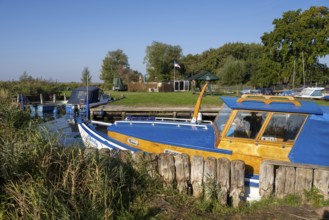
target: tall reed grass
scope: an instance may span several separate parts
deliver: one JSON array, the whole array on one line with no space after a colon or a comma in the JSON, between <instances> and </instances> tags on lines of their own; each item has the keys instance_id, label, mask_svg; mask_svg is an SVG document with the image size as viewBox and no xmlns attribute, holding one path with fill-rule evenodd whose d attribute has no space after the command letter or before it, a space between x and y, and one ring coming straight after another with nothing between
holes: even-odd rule
<instances>
[{"instance_id":1,"label":"tall reed grass","mask_svg":"<svg viewBox=\"0 0 329 220\"><path fill-rule=\"evenodd\" d=\"M63 147L55 133L41 132L35 123L30 119L28 114L13 107L8 103L0 105L0 195L0 217L7 219L114 219L122 217L134 219L131 208L131 204L134 199L145 192L145 187L155 186L152 182L148 183L148 173L138 172L128 162L124 162L119 158L114 158L107 154L101 154L96 151L86 154L86 149L75 146L69 147Z\"/></svg>"}]
</instances>

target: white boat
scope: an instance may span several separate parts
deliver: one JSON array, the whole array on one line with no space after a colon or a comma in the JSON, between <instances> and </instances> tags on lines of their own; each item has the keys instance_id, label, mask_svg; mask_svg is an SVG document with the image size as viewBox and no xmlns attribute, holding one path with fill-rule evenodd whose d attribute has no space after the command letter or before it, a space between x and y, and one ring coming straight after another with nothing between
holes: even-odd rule
<instances>
[{"instance_id":1,"label":"white boat","mask_svg":"<svg viewBox=\"0 0 329 220\"><path fill-rule=\"evenodd\" d=\"M304 88L298 95L294 96L300 98L313 99L321 99L325 96L322 93L322 91L326 88L320 87L306 87L308 88Z\"/></svg>"}]
</instances>

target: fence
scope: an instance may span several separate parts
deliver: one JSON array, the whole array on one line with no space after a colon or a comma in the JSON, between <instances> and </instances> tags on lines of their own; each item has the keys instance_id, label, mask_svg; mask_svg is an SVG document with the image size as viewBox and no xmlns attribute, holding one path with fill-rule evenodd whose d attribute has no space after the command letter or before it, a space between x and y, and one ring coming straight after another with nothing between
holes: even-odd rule
<instances>
[{"instance_id":1,"label":"fence","mask_svg":"<svg viewBox=\"0 0 329 220\"><path fill-rule=\"evenodd\" d=\"M227 205L230 201L233 207L238 207L240 203L245 197L245 163L240 160L235 160L231 161L225 158L204 158L201 156L196 156L190 157L185 154L176 154L162 153L158 155L141 152L131 154L127 151L101 149L99 152L121 158L124 162L132 161L135 168L141 165L147 169L148 174L152 177L161 176L164 186L176 189L181 193L185 193L190 194L197 198L204 198L205 200L216 199L223 205ZM259 185L259 193L262 198L272 195L276 197L281 198L289 194L297 194L304 195L304 190L309 191L313 187L317 188L324 198L328 199L329 175L329 167L312 166L308 165L274 161L263 161L260 168ZM86 153L97 149L86 148Z\"/></svg>"},{"instance_id":2,"label":"fence","mask_svg":"<svg viewBox=\"0 0 329 220\"><path fill-rule=\"evenodd\" d=\"M299 194L303 196L305 191L310 191L312 187L317 188L322 195L323 195L324 199L328 199L329 175L329 167L301 164L297 164L286 162L272 161L265 161L261 164L259 184L259 191L262 198L272 195L281 198L289 194Z\"/></svg>"}]
</instances>

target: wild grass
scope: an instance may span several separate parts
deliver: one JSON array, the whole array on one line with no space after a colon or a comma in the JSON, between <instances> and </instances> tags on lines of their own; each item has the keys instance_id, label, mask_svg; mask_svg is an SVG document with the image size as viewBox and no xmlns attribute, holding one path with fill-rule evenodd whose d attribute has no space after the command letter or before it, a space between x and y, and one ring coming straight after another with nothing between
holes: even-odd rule
<instances>
[{"instance_id":1,"label":"wild grass","mask_svg":"<svg viewBox=\"0 0 329 220\"><path fill-rule=\"evenodd\" d=\"M110 219L121 216L129 217L129 211L132 200L142 192L141 186L148 187L147 175L136 171L127 163L118 158L111 158L106 154L99 154L97 150L85 155L85 148L71 147L62 147L57 136L51 133L41 132L34 123L26 117L24 112L12 107L1 105L0 110L1 118L0 149L0 191L1 195L0 200L0 213L6 219Z\"/></svg>"}]
</instances>

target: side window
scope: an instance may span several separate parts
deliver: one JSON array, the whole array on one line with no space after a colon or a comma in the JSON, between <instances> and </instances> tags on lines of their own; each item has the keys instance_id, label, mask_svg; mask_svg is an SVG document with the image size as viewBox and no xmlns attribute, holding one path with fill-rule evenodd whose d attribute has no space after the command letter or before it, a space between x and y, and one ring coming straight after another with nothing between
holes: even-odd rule
<instances>
[{"instance_id":1,"label":"side window","mask_svg":"<svg viewBox=\"0 0 329 220\"><path fill-rule=\"evenodd\" d=\"M272 115L272 117L262 136L261 140L270 141L294 141L306 118L306 115L290 114L281 113L277 113Z\"/></svg>"},{"instance_id":2,"label":"side window","mask_svg":"<svg viewBox=\"0 0 329 220\"><path fill-rule=\"evenodd\" d=\"M253 112L239 111L236 116L231 125L226 135L228 137L247 138L251 139L255 139L257 136L268 114L269 113L259 112Z\"/></svg>"},{"instance_id":3,"label":"side window","mask_svg":"<svg viewBox=\"0 0 329 220\"><path fill-rule=\"evenodd\" d=\"M231 107L230 109L226 104L224 104L220 111L219 112L219 113L214 122L215 122L215 124L221 133L224 128L226 123L232 111Z\"/></svg>"}]
</instances>

